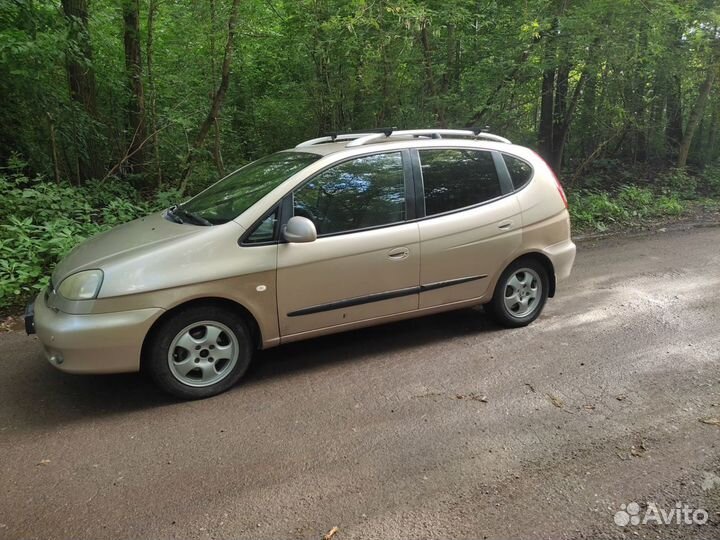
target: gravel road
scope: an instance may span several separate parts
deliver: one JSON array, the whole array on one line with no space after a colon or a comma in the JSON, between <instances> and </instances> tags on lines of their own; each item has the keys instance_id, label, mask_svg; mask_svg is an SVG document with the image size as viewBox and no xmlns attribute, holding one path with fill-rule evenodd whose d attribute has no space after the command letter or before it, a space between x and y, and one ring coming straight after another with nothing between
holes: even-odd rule
<instances>
[{"instance_id":1,"label":"gravel road","mask_svg":"<svg viewBox=\"0 0 720 540\"><path fill-rule=\"evenodd\" d=\"M320 538L336 525L334 540L354 538L720 538L720 424L720 372L720 228L710 228L580 244L574 275L561 285L541 318L527 329L503 330L492 324L478 308L313 340L260 353L245 381L223 396L200 402L178 403L160 395L140 376L71 376L56 371L42 359L38 340L15 331L0 336L0 538L228 538ZM707 512L707 524L615 524L616 512L637 501L642 519L649 503L670 512L677 501Z\"/></svg>"}]
</instances>

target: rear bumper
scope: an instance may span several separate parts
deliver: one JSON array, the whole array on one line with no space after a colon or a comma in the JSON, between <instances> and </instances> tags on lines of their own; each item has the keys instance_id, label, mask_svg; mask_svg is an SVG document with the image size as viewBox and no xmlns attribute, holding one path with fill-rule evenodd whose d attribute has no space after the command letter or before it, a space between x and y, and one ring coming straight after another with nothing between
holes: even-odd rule
<instances>
[{"instance_id":1,"label":"rear bumper","mask_svg":"<svg viewBox=\"0 0 720 540\"><path fill-rule=\"evenodd\" d=\"M570 238L564 241L545 248L544 252L552 262L555 272L556 281L560 281L566 279L570 275L574 262L576 254L576 247Z\"/></svg>"},{"instance_id":2,"label":"rear bumper","mask_svg":"<svg viewBox=\"0 0 720 540\"><path fill-rule=\"evenodd\" d=\"M117 373L138 371L140 367L140 358L143 341L153 323L164 311L159 308L155 308L99 314L75 315L53 310L46 306L45 298L41 295L34 301L33 328L42 344L46 358L55 367L63 371L74 373ZM28 323L26 314L26 329Z\"/></svg>"}]
</instances>

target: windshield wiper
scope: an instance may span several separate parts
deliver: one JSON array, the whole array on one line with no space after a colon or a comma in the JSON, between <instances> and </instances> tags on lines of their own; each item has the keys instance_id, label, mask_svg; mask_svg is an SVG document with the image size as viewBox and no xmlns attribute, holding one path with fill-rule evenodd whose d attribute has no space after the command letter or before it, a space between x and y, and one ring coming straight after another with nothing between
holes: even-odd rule
<instances>
[{"instance_id":1,"label":"windshield wiper","mask_svg":"<svg viewBox=\"0 0 720 540\"><path fill-rule=\"evenodd\" d=\"M190 222L196 225L209 226L213 225L211 222L199 215L186 210L180 205L174 205L168 210L167 215L169 216L178 223Z\"/></svg>"}]
</instances>

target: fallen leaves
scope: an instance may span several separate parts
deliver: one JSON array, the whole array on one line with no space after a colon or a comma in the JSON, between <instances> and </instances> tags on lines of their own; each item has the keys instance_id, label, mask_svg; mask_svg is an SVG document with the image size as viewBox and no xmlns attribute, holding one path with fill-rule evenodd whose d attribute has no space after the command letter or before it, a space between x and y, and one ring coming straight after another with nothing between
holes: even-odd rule
<instances>
[{"instance_id":1,"label":"fallen leaves","mask_svg":"<svg viewBox=\"0 0 720 540\"><path fill-rule=\"evenodd\" d=\"M640 442L637 446L635 445L631 446L630 451L630 455L634 457L643 457L645 453L646 453L648 449L644 441L640 441Z\"/></svg>"},{"instance_id":2,"label":"fallen leaves","mask_svg":"<svg viewBox=\"0 0 720 540\"><path fill-rule=\"evenodd\" d=\"M478 394L474 392L465 395L461 394L457 394L454 398L460 400L467 399L484 403L488 402L487 396Z\"/></svg>"},{"instance_id":3,"label":"fallen leaves","mask_svg":"<svg viewBox=\"0 0 720 540\"><path fill-rule=\"evenodd\" d=\"M323 540L330 540L339 530L338 526L334 526L323 536Z\"/></svg>"},{"instance_id":4,"label":"fallen leaves","mask_svg":"<svg viewBox=\"0 0 720 540\"><path fill-rule=\"evenodd\" d=\"M707 418L700 418L699 421L700 422L707 425L720 426L720 417L709 417Z\"/></svg>"},{"instance_id":5,"label":"fallen leaves","mask_svg":"<svg viewBox=\"0 0 720 540\"><path fill-rule=\"evenodd\" d=\"M43 466L47 465L51 463L51 460L47 459L42 459L41 461L36 464L36 466Z\"/></svg>"},{"instance_id":6,"label":"fallen leaves","mask_svg":"<svg viewBox=\"0 0 720 540\"><path fill-rule=\"evenodd\" d=\"M24 329L24 319L21 317L8 316L0 321L0 332L8 332L19 331Z\"/></svg>"},{"instance_id":7,"label":"fallen leaves","mask_svg":"<svg viewBox=\"0 0 720 540\"><path fill-rule=\"evenodd\" d=\"M486 395L474 392L463 394L447 395L440 392L428 392L428 393L416 395L410 397L414 399L419 398L433 398L434 402L435 398L440 398L444 396L450 399L463 400L467 400L476 401L484 403L488 403L488 398Z\"/></svg>"},{"instance_id":8,"label":"fallen leaves","mask_svg":"<svg viewBox=\"0 0 720 540\"><path fill-rule=\"evenodd\" d=\"M548 393L546 395L547 397L554 406L561 409L564 407L564 403L562 399L552 394Z\"/></svg>"}]
</instances>

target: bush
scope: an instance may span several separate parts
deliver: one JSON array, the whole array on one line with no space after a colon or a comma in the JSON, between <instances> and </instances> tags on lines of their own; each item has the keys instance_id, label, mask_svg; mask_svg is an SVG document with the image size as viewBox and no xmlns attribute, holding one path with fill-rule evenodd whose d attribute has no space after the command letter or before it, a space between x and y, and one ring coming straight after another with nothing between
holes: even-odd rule
<instances>
[{"instance_id":1,"label":"bush","mask_svg":"<svg viewBox=\"0 0 720 540\"><path fill-rule=\"evenodd\" d=\"M173 196L177 198L178 192L164 192L149 201L142 201L136 191L125 183L117 180L92 184L82 188L48 182L40 178L28 178L19 174L0 175L0 191L4 195L0 200L0 313L16 308L47 286L52 268L65 254L81 241L111 227L150 213L158 209L169 206L169 201Z\"/></svg>"},{"instance_id":2,"label":"bush","mask_svg":"<svg viewBox=\"0 0 720 540\"><path fill-rule=\"evenodd\" d=\"M695 199L697 196L698 186L698 182L696 178L691 176L683 169L671 169L657 176L657 184L665 194L678 196L683 199Z\"/></svg>"},{"instance_id":3,"label":"bush","mask_svg":"<svg viewBox=\"0 0 720 540\"><path fill-rule=\"evenodd\" d=\"M592 229L602 232L608 229L612 224L627 225L640 223L645 220L667 216L676 216L684 212L685 207L678 197L674 195L656 195L651 189L634 186L623 186L617 193L580 191L571 194L569 198L570 213L573 225L583 230Z\"/></svg>"},{"instance_id":4,"label":"bush","mask_svg":"<svg viewBox=\"0 0 720 540\"><path fill-rule=\"evenodd\" d=\"M706 166L700 178L700 188L707 196L714 197L720 197L720 163L717 163Z\"/></svg>"}]
</instances>

